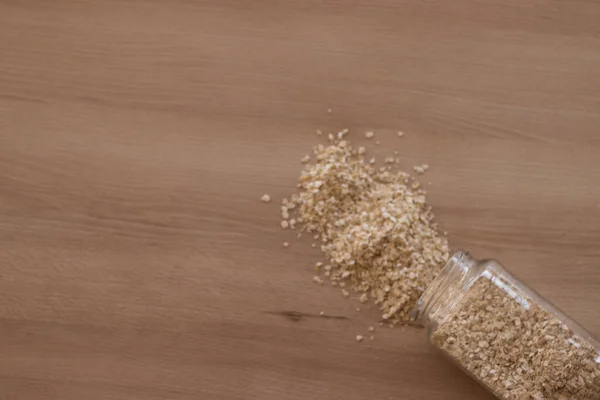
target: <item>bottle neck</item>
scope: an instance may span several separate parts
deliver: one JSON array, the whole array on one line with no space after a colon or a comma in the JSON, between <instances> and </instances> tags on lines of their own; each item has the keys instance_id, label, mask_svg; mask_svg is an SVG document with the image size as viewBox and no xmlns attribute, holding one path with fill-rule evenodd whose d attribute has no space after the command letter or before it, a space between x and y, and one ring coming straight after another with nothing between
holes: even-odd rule
<instances>
[{"instance_id":1,"label":"bottle neck","mask_svg":"<svg viewBox=\"0 0 600 400\"><path fill-rule=\"evenodd\" d=\"M479 272L479 262L471 257L469 253L459 251L451 257L434 281L428 286L418 302L413 312L413 317L417 323L428 328L434 328L443 320L462 297L466 289L476 278Z\"/></svg>"}]
</instances>

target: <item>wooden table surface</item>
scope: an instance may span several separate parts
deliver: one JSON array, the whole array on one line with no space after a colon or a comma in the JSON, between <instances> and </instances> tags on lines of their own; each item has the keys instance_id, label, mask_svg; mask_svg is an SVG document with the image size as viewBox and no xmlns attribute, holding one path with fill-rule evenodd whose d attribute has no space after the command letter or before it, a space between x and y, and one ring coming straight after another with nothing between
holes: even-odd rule
<instances>
[{"instance_id":1,"label":"wooden table surface","mask_svg":"<svg viewBox=\"0 0 600 400\"><path fill-rule=\"evenodd\" d=\"M593 0L418 0L292 1L276 0L66 1L0 0L0 400L163 399L492 399L487 393L429 347L422 329L379 327L370 348L354 340L379 318L376 310L342 298L336 289L312 283L313 266L321 257L308 240L279 229L278 201L293 191L301 167L298 160L320 141L314 130L350 128L357 143L366 142L361 132L374 129L381 144L369 143L377 157L398 150L404 167L428 162L429 199L454 249L466 248L479 257L495 257L599 336L600 330L600 2ZM276 200L269 205L258 200L266 192ZM319 311L342 318L318 318Z\"/></svg>"}]
</instances>

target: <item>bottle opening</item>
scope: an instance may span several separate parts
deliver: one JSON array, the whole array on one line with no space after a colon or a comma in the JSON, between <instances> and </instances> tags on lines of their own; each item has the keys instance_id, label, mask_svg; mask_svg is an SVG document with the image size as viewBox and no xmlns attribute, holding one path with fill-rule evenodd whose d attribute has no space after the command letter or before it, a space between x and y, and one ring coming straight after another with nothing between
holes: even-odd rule
<instances>
[{"instance_id":1,"label":"bottle opening","mask_svg":"<svg viewBox=\"0 0 600 400\"><path fill-rule=\"evenodd\" d=\"M451 257L434 281L428 286L416 305L411 314L415 322L426 327L432 327L432 325L437 324L443 320L450 310L462 296L464 289L468 284L472 275L471 272L477 263L467 252L459 251Z\"/></svg>"}]
</instances>

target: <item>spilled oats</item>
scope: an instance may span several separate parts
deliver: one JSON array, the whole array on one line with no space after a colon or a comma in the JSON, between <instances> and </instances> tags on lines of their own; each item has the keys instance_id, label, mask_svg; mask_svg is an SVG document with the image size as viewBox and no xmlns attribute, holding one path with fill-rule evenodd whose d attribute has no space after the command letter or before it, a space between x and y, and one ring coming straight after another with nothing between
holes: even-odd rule
<instances>
[{"instance_id":1,"label":"spilled oats","mask_svg":"<svg viewBox=\"0 0 600 400\"><path fill-rule=\"evenodd\" d=\"M340 287L343 297L350 297L349 288L355 293L361 303L371 299L380 307L383 319L392 324L411 321L410 312L425 289L450 257L447 239L438 232L431 207L426 202L426 193L408 173L393 170L394 157L385 167L377 168L372 165L374 161L365 161L366 150L362 147L355 149L344 137L348 130L344 130L335 135L329 134L329 146L319 145L315 148L312 163L306 162L299 179L299 192L284 200L282 206L282 227L291 225L289 218L292 213L302 224L302 229L321 241L321 248L328 262L322 270L333 286ZM372 137L372 132L367 132L367 138Z\"/></svg>"}]
</instances>

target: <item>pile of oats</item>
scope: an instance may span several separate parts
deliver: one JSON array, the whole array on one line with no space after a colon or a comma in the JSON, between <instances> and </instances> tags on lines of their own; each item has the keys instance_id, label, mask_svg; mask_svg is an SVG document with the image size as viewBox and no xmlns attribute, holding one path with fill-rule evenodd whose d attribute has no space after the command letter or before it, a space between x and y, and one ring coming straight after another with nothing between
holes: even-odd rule
<instances>
[{"instance_id":1,"label":"pile of oats","mask_svg":"<svg viewBox=\"0 0 600 400\"><path fill-rule=\"evenodd\" d=\"M560 321L529 299L520 298L516 300L486 277L480 277L466 293L454 310L432 334L432 340L470 373L482 382L502 400L514 400L530 399L537 400L600 400L600 353L586 339L579 337Z\"/></svg>"},{"instance_id":2,"label":"pile of oats","mask_svg":"<svg viewBox=\"0 0 600 400\"><path fill-rule=\"evenodd\" d=\"M382 318L391 324L411 321L410 312L427 286L434 278L449 258L448 242L444 235L438 232L431 207L426 204L426 193L410 175L393 169L394 158L382 168L373 167L374 160L366 161L364 147L356 149L344 138L348 130L344 130L335 135L329 134L329 146L319 145L314 149L314 156L303 158L305 166L301 173L299 184L299 192L284 200L281 209L283 219L281 227L293 227L297 222L316 239L320 240L320 246L327 260L324 265L317 264L318 270L329 279L332 285L338 287L344 297L349 297L353 291L362 303L372 299L382 309ZM366 137L374 136L369 132Z\"/></svg>"}]
</instances>

